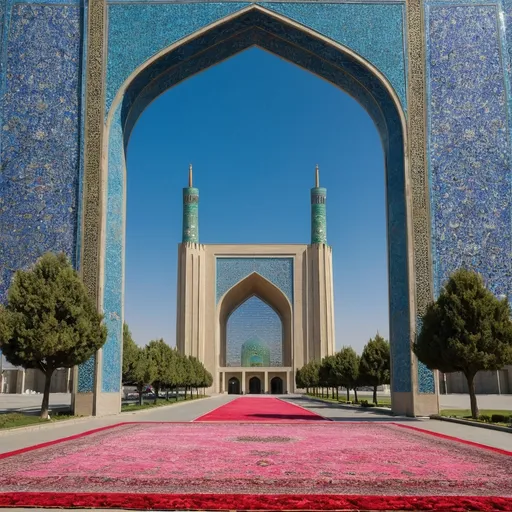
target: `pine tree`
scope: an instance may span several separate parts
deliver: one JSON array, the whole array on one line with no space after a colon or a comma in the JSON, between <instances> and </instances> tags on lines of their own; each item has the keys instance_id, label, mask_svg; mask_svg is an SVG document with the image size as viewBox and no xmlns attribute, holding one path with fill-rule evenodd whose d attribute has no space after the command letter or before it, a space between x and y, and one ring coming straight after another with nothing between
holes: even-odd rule
<instances>
[{"instance_id":1,"label":"pine tree","mask_svg":"<svg viewBox=\"0 0 512 512\"><path fill-rule=\"evenodd\" d=\"M138 348L138 353L133 372L134 381L139 395L139 405L142 405L143 401L143 393L146 387L154 381L156 374L156 365L152 358L147 346L143 348Z\"/></svg>"},{"instance_id":2,"label":"pine tree","mask_svg":"<svg viewBox=\"0 0 512 512\"><path fill-rule=\"evenodd\" d=\"M138 355L138 347L132 337L132 335L126 322L123 326L123 356L122 379L122 383L129 383L133 382L133 371Z\"/></svg>"},{"instance_id":3,"label":"pine tree","mask_svg":"<svg viewBox=\"0 0 512 512\"><path fill-rule=\"evenodd\" d=\"M47 253L29 270L18 270L15 274L8 292L6 308L0 308L0 348L10 363L30 369L39 369L45 374L45 383L41 411L41 418L48 419L49 398L52 376L57 368L69 368L86 362L106 342L107 330L94 302L90 299L84 285L64 254Z\"/></svg>"},{"instance_id":4,"label":"pine tree","mask_svg":"<svg viewBox=\"0 0 512 512\"><path fill-rule=\"evenodd\" d=\"M476 399L474 378L478 371L493 370L495 371L512 362L512 325L508 299L499 300L487 289L481 276L473 271L461 269L452 274L436 301L429 306L422 320L421 330L412 348L419 359L430 369L437 369L445 373L462 372L467 380L469 390L472 418L478 418L479 413Z\"/></svg>"},{"instance_id":5,"label":"pine tree","mask_svg":"<svg viewBox=\"0 0 512 512\"><path fill-rule=\"evenodd\" d=\"M373 386L373 402L378 406L377 387L390 382L390 346L388 341L387 341L377 333L375 337L366 344L361 355L359 367L359 381L361 385Z\"/></svg>"}]
</instances>

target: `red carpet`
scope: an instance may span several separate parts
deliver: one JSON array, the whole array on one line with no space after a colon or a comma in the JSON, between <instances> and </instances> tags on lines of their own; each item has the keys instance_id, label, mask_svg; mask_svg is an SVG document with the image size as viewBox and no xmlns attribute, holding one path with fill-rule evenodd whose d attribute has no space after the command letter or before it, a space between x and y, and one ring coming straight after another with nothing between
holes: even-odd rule
<instances>
[{"instance_id":1,"label":"red carpet","mask_svg":"<svg viewBox=\"0 0 512 512\"><path fill-rule=\"evenodd\" d=\"M370 496L348 495L280 495L207 494L187 495L173 494L101 493L25 493L0 493L0 507L94 508L103 509L200 511L290 511L420 511L466 512L475 511L486 512L503 511L512 512L512 500L508 498L468 496L464 497L442 496Z\"/></svg>"},{"instance_id":2,"label":"red carpet","mask_svg":"<svg viewBox=\"0 0 512 512\"><path fill-rule=\"evenodd\" d=\"M276 398L263 398L243 397L234 400L196 419L195 422L266 422L271 423L290 422L331 421L308 410Z\"/></svg>"},{"instance_id":3,"label":"red carpet","mask_svg":"<svg viewBox=\"0 0 512 512\"><path fill-rule=\"evenodd\" d=\"M511 453L503 450L484 449L477 445L458 442L444 436L432 435L420 429L390 423L352 422L299 422L278 424L262 423L124 423L0 456L0 507L27 507L112 508L170 510L439 510L454 512L476 510L484 511L499 510L512 512Z\"/></svg>"}]
</instances>

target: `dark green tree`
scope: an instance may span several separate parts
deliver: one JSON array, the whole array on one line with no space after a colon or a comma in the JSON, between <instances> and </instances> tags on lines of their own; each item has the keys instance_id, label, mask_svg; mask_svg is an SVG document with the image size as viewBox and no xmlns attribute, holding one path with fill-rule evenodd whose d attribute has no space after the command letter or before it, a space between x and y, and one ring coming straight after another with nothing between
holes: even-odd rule
<instances>
[{"instance_id":1,"label":"dark green tree","mask_svg":"<svg viewBox=\"0 0 512 512\"><path fill-rule=\"evenodd\" d=\"M187 395L188 391L192 386L194 382L194 370L193 365L189 357L182 355L180 358L180 371L181 381L180 386L185 387L185 394L184 398L187 399Z\"/></svg>"},{"instance_id":2,"label":"dark green tree","mask_svg":"<svg viewBox=\"0 0 512 512\"><path fill-rule=\"evenodd\" d=\"M0 310L0 347L9 362L26 368L39 369L45 374L45 383L40 418L48 418L49 399L51 380L55 370L62 367L69 368L84 363L106 342L107 330L94 302L90 299L84 285L64 254L47 253L29 270L18 270L15 274L8 292L6 307Z\"/></svg>"},{"instance_id":3,"label":"dark green tree","mask_svg":"<svg viewBox=\"0 0 512 512\"><path fill-rule=\"evenodd\" d=\"M173 370L172 366L174 363L173 350L165 343L163 339L151 341L148 345L148 350L155 367L152 384L155 394L154 403L157 403L159 391L165 387L171 379L171 373Z\"/></svg>"},{"instance_id":4,"label":"dark green tree","mask_svg":"<svg viewBox=\"0 0 512 512\"><path fill-rule=\"evenodd\" d=\"M390 382L390 343L377 333L375 337L366 344L361 355L359 367L359 381L360 385L373 386L373 402L378 406L377 387Z\"/></svg>"},{"instance_id":5,"label":"dark green tree","mask_svg":"<svg viewBox=\"0 0 512 512\"><path fill-rule=\"evenodd\" d=\"M320 381L327 387L332 389L332 397L334 400L334 392L336 389L336 398L338 398L338 388L340 384L340 380L339 375L337 371L337 361L335 356L331 355L323 358L320 365L319 374Z\"/></svg>"},{"instance_id":6,"label":"dark green tree","mask_svg":"<svg viewBox=\"0 0 512 512\"><path fill-rule=\"evenodd\" d=\"M306 389L306 393L310 393L303 378L304 371L304 367L296 369L295 380L296 387L299 389Z\"/></svg>"},{"instance_id":7,"label":"dark green tree","mask_svg":"<svg viewBox=\"0 0 512 512\"><path fill-rule=\"evenodd\" d=\"M439 370L445 373L462 372L467 380L469 391L472 417L477 418L479 414L476 397L474 379L477 372L488 370L500 370L503 366L512 362L512 325L508 299L499 300L487 289L481 276L475 272L465 269L461 269L453 273L443 288L437 300L429 306L422 320L421 329L413 345L413 349L418 358L429 368Z\"/></svg>"},{"instance_id":8,"label":"dark green tree","mask_svg":"<svg viewBox=\"0 0 512 512\"><path fill-rule=\"evenodd\" d=\"M357 353L350 347L343 347L340 351L335 354L337 360L336 364L340 377L339 384L347 389L347 401L350 401L350 389L353 389L357 384L359 372L359 363Z\"/></svg>"},{"instance_id":9,"label":"dark green tree","mask_svg":"<svg viewBox=\"0 0 512 512\"><path fill-rule=\"evenodd\" d=\"M132 337L132 335L127 324L125 322L123 325L123 356L122 379L122 383L129 383L133 382L133 369L135 365L137 359L138 353L138 347Z\"/></svg>"},{"instance_id":10,"label":"dark green tree","mask_svg":"<svg viewBox=\"0 0 512 512\"><path fill-rule=\"evenodd\" d=\"M156 365L152 358L148 347L147 346L143 348L138 348L138 353L136 362L133 371L133 379L139 394L139 405L143 405L143 395L145 388L153 382L157 372Z\"/></svg>"},{"instance_id":11,"label":"dark green tree","mask_svg":"<svg viewBox=\"0 0 512 512\"><path fill-rule=\"evenodd\" d=\"M302 369L303 373L303 378L306 388L312 388L316 395L317 389L320 385L320 378L319 374L320 370L320 361L313 360L306 364Z\"/></svg>"}]
</instances>

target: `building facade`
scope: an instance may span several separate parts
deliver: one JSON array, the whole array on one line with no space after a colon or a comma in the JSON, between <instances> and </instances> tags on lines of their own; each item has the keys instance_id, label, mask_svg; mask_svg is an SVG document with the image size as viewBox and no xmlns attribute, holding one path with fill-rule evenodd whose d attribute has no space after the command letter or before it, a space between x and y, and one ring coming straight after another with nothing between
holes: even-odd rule
<instances>
[{"instance_id":1,"label":"building facade","mask_svg":"<svg viewBox=\"0 0 512 512\"><path fill-rule=\"evenodd\" d=\"M311 189L311 244L281 244L225 245L201 244L199 240L199 190L192 186L192 176L190 171L189 186L183 190L183 237L178 249L177 315L176 332L177 347L184 354L198 357L214 377L213 391L220 393L285 393L295 391L294 372L310 360L318 360L335 352L334 305L332 263L332 249L327 245L326 190L318 186L318 169L316 186Z\"/></svg>"},{"instance_id":2,"label":"building facade","mask_svg":"<svg viewBox=\"0 0 512 512\"><path fill-rule=\"evenodd\" d=\"M1 1L0 17L3 79L0 83L2 103L0 206L0 301L4 301L14 270L29 267L46 251L65 251L82 276L89 293L104 314L109 333L105 346L78 368L74 379L75 413L100 415L120 412L124 299L126 172L126 150L131 131L146 107L164 91L254 45L307 70L346 92L366 109L380 136L384 152L388 246L393 411L400 414L422 416L439 412L437 375L418 362L410 347L427 307L451 273L463 265L479 271L494 294L512 296L512 240L511 119L512 2L508 0L283 0L271 2L190 0L147 2L128 0L27 0L23 2Z\"/></svg>"}]
</instances>

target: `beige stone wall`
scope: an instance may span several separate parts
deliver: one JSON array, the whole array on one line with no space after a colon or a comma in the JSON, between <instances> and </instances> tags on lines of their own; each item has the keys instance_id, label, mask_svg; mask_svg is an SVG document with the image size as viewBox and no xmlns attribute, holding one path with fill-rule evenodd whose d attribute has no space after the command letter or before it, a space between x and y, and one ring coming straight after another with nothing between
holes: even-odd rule
<instances>
[{"instance_id":1,"label":"beige stone wall","mask_svg":"<svg viewBox=\"0 0 512 512\"><path fill-rule=\"evenodd\" d=\"M512 394L512 365L508 365L498 372L494 371L478 372L475 378L475 389L477 394ZM440 375L441 387L441 393L455 394L460 393L468 393L468 388L466 379L461 372Z\"/></svg>"},{"instance_id":2,"label":"beige stone wall","mask_svg":"<svg viewBox=\"0 0 512 512\"><path fill-rule=\"evenodd\" d=\"M252 295L263 296L280 314L283 322L284 344L284 363L291 368L288 378L283 374L285 390L294 391L294 371L313 359L320 359L326 355L334 353L335 343L332 262L332 249L326 245L310 246L304 244L240 245L208 245L187 243L179 245L178 254L176 345L182 353L198 357L214 377L214 384L210 392L220 392L222 380L219 372L224 365L225 323L227 318L240 302ZM283 257L292 258L294 262L293 284L294 290L292 305L285 295L264 279L248 279L228 290L217 305L216 298L216 257ZM231 375L236 376L235 372L226 374L226 384Z\"/></svg>"}]
</instances>

